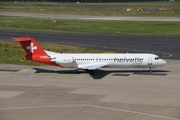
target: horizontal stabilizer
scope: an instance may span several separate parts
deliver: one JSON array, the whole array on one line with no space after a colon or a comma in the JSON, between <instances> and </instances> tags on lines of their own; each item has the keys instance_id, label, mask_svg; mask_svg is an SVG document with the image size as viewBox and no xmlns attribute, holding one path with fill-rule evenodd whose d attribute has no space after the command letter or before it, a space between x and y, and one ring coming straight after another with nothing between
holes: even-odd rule
<instances>
[{"instance_id":1,"label":"horizontal stabilizer","mask_svg":"<svg viewBox=\"0 0 180 120\"><path fill-rule=\"evenodd\" d=\"M21 37L17 38L13 38L13 40L18 42L19 40L19 42L22 41L29 41L33 38L27 37Z\"/></svg>"}]
</instances>

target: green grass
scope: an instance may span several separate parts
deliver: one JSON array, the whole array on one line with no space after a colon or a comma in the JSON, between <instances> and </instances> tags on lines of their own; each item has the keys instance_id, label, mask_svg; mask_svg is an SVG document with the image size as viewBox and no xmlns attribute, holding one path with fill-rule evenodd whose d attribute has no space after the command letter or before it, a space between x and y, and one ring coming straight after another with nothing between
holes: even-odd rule
<instances>
[{"instance_id":1,"label":"green grass","mask_svg":"<svg viewBox=\"0 0 180 120\"><path fill-rule=\"evenodd\" d=\"M105 21L85 20L56 20L56 24L51 21L53 20L47 19L19 18L0 18L0 29L17 30L35 31L50 32L54 32L81 33L104 33L123 34L171 34L175 34L179 35L180 33L180 22L168 22L140 21Z\"/></svg>"},{"instance_id":2,"label":"green grass","mask_svg":"<svg viewBox=\"0 0 180 120\"><path fill-rule=\"evenodd\" d=\"M14 42L0 41L0 59L0 63L14 64L29 65L35 66L36 65L43 65L45 64L37 63L32 61L26 60L24 62L23 58L24 58L26 54L24 50L18 42ZM43 49L52 51L61 53L65 52L63 53L100 53L105 51L99 50L97 50L85 48L72 46L66 45L53 44L47 43L40 43L40 47L41 45Z\"/></svg>"},{"instance_id":3,"label":"green grass","mask_svg":"<svg viewBox=\"0 0 180 120\"><path fill-rule=\"evenodd\" d=\"M105 16L167 16L180 16L180 2L138 2L132 3L134 2L118 3L81 3L78 5L74 3L67 3L39 2L20 2L16 3L12 2L0 2L0 11L3 12L13 12L32 13L39 13L52 14L71 15L86 15ZM150 11L146 11L140 12L136 10L140 7L144 9L144 10L148 10L152 8L162 8L166 9L166 12L158 11L153 11L155 12ZM128 8L132 8L135 10L127 13L126 9Z\"/></svg>"}]
</instances>

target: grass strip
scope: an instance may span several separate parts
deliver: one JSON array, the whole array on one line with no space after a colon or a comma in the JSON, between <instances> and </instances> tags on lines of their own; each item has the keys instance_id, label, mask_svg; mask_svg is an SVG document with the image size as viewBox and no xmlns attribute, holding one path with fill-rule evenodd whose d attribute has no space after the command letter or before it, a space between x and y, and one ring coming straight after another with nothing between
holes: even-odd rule
<instances>
[{"instance_id":1,"label":"grass strip","mask_svg":"<svg viewBox=\"0 0 180 120\"><path fill-rule=\"evenodd\" d=\"M31 13L37 13L52 14L71 15L86 15L105 16L157 16L176 17L180 16L180 2L176 1L177 2L128 2L120 3L122 2L116 3L82 3L78 4L72 3L68 3L48 2L21 2L17 1L19 2L1 2L0 7L0 11L3 12L12 12ZM127 11L130 7L133 11Z\"/></svg>"},{"instance_id":2,"label":"grass strip","mask_svg":"<svg viewBox=\"0 0 180 120\"><path fill-rule=\"evenodd\" d=\"M78 33L103 33L124 34L163 34L167 35L174 34L180 35L180 22L169 22L149 21L105 21L85 20L68 20L60 19L56 20L46 19L23 18L5 18L1 17L0 20L0 29L17 30L33 31L52 32L57 32Z\"/></svg>"}]
</instances>

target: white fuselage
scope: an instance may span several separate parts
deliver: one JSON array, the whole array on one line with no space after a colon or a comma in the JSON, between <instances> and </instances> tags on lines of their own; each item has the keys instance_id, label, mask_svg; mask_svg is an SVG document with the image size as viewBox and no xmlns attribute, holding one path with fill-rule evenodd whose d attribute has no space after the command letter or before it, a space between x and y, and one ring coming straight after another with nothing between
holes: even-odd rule
<instances>
[{"instance_id":1,"label":"white fuselage","mask_svg":"<svg viewBox=\"0 0 180 120\"><path fill-rule=\"evenodd\" d=\"M156 55L154 54L134 53L120 54L61 54L53 52L48 51L44 51L52 58L52 62L54 62L64 67L77 68L86 69L86 66L89 65L88 67L92 65L91 64L94 66L99 65L103 67L113 68L116 67L128 68L129 67L138 67L143 68L147 67L150 68L154 68L162 66L166 64L166 61L162 59L158 59L160 58Z\"/></svg>"}]
</instances>

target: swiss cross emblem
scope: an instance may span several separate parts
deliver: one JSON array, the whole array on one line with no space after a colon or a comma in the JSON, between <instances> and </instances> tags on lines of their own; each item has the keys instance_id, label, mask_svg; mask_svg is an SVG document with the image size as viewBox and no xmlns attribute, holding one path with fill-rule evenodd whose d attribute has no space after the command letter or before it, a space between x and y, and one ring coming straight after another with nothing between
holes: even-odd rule
<instances>
[{"instance_id":1,"label":"swiss cross emblem","mask_svg":"<svg viewBox=\"0 0 180 120\"><path fill-rule=\"evenodd\" d=\"M30 43L30 46L28 46L25 48L30 50L30 53L33 53L35 49L36 51L37 47L38 46L34 46L33 43Z\"/></svg>"}]
</instances>

